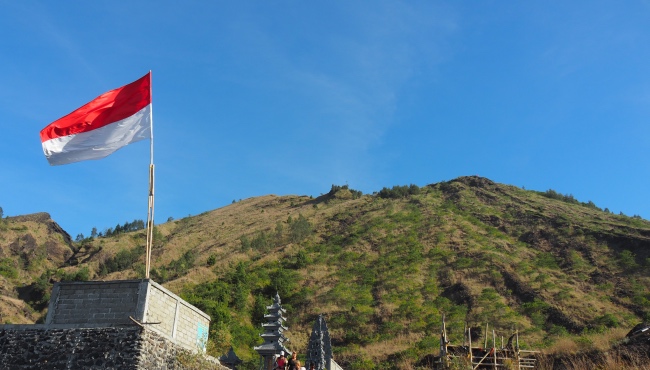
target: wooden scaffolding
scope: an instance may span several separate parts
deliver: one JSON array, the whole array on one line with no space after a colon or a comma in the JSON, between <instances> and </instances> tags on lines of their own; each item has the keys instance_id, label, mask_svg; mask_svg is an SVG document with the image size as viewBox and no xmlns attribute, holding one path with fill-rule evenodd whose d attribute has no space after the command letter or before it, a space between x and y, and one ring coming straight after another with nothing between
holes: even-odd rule
<instances>
[{"instance_id":1,"label":"wooden scaffolding","mask_svg":"<svg viewBox=\"0 0 650 370\"><path fill-rule=\"evenodd\" d=\"M485 336L483 348L472 343L471 329L465 326L463 344L461 345L453 345L449 344L445 320L443 315L440 342L440 354L435 359L433 368L437 370L443 370L459 368L459 365L463 368L475 370L499 370L503 369L512 370L518 370L535 369L537 361L536 356L539 351L521 350L519 346L519 336L517 330L512 334L505 345L503 336L500 337L501 341L500 346L497 346L497 333L492 329L492 346L488 348L488 325L486 324Z\"/></svg>"}]
</instances>

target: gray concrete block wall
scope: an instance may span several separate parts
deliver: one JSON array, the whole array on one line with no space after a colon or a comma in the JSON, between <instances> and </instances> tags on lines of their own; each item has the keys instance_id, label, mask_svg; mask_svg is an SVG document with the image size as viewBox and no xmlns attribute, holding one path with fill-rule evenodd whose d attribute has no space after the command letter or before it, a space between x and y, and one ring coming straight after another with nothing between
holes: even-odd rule
<instances>
[{"instance_id":1,"label":"gray concrete block wall","mask_svg":"<svg viewBox=\"0 0 650 370\"><path fill-rule=\"evenodd\" d=\"M210 317L195 307L191 305L155 282L150 281L147 297L148 296L145 317L145 323L151 323L158 322L161 324L151 324L150 328L159 332L169 337L176 343L187 349L205 351L210 321Z\"/></svg>"},{"instance_id":2,"label":"gray concrete block wall","mask_svg":"<svg viewBox=\"0 0 650 370\"><path fill-rule=\"evenodd\" d=\"M149 279L140 280L85 282L67 282L55 283L51 296L46 325L65 325L69 327L87 327L132 325L135 321L163 335L175 343L187 349L204 351L207 340L210 317L165 288Z\"/></svg>"},{"instance_id":3,"label":"gray concrete block wall","mask_svg":"<svg viewBox=\"0 0 650 370\"><path fill-rule=\"evenodd\" d=\"M74 282L56 283L53 290L46 320L46 324L94 325L118 325L131 323L130 317L138 317L138 305L145 304L139 295L139 286L144 282L140 280L129 281L83 282Z\"/></svg>"},{"instance_id":4,"label":"gray concrete block wall","mask_svg":"<svg viewBox=\"0 0 650 370\"><path fill-rule=\"evenodd\" d=\"M194 345L204 349L207 342L208 331L210 322L205 320L204 318L195 311L186 306L181 306L180 311L180 320L177 329L177 335L180 341L189 345Z\"/></svg>"},{"instance_id":5,"label":"gray concrete block wall","mask_svg":"<svg viewBox=\"0 0 650 370\"><path fill-rule=\"evenodd\" d=\"M186 369L219 370L230 370L226 367L221 365L217 359L209 356L200 356L194 353L190 353L186 350L177 345L172 346L168 340L162 336L150 330L144 330L142 337L141 354L138 370L165 369L169 370L174 369L182 370Z\"/></svg>"},{"instance_id":6,"label":"gray concrete block wall","mask_svg":"<svg viewBox=\"0 0 650 370\"><path fill-rule=\"evenodd\" d=\"M176 312L176 308L178 300L171 295L158 288L149 288L148 295L147 310L145 314L146 319L145 322L150 323L159 323L157 324L151 324L154 329L161 332L163 334L173 337L173 331Z\"/></svg>"}]
</instances>

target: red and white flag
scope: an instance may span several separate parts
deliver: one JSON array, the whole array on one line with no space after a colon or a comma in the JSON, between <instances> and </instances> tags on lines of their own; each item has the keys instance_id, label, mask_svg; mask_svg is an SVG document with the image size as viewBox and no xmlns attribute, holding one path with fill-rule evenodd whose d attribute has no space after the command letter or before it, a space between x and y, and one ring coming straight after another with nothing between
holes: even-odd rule
<instances>
[{"instance_id":1,"label":"red and white flag","mask_svg":"<svg viewBox=\"0 0 650 370\"><path fill-rule=\"evenodd\" d=\"M85 105L46 126L40 133L44 153L50 165L62 165L87 160L104 158L124 146L145 139L151 139L152 135L151 92L151 71L140 79L122 87L106 92Z\"/></svg>"}]
</instances>

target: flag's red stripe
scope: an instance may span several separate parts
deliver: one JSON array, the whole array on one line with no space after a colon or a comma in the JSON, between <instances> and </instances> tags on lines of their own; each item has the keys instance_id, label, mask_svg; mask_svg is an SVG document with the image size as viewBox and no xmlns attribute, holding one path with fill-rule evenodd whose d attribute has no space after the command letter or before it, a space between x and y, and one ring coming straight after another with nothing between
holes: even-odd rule
<instances>
[{"instance_id":1,"label":"flag's red stripe","mask_svg":"<svg viewBox=\"0 0 650 370\"><path fill-rule=\"evenodd\" d=\"M150 72L140 79L122 87L106 92L83 106L46 126L40 133L42 142L52 139L90 131L124 119L133 115L151 103L151 95L150 91L151 79Z\"/></svg>"}]
</instances>

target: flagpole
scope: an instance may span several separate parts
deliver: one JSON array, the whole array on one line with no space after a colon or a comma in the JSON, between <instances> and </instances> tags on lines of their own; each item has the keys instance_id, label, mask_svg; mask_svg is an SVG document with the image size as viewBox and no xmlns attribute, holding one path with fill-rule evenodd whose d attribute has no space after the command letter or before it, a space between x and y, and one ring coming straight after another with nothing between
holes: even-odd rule
<instances>
[{"instance_id":1,"label":"flagpole","mask_svg":"<svg viewBox=\"0 0 650 370\"><path fill-rule=\"evenodd\" d=\"M150 279L151 260L153 237L154 215L154 172L153 139L154 139L153 132L153 103L151 103L150 118L151 125L150 126L150 154L149 177L148 207L147 226L147 233L145 277L146 279ZM152 97L151 92L152 94L151 83L150 85L150 97ZM150 102L154 102L152 98ZM150 72L150 79L151 77L151 69Z\"/></svg>"}]
</instances>

